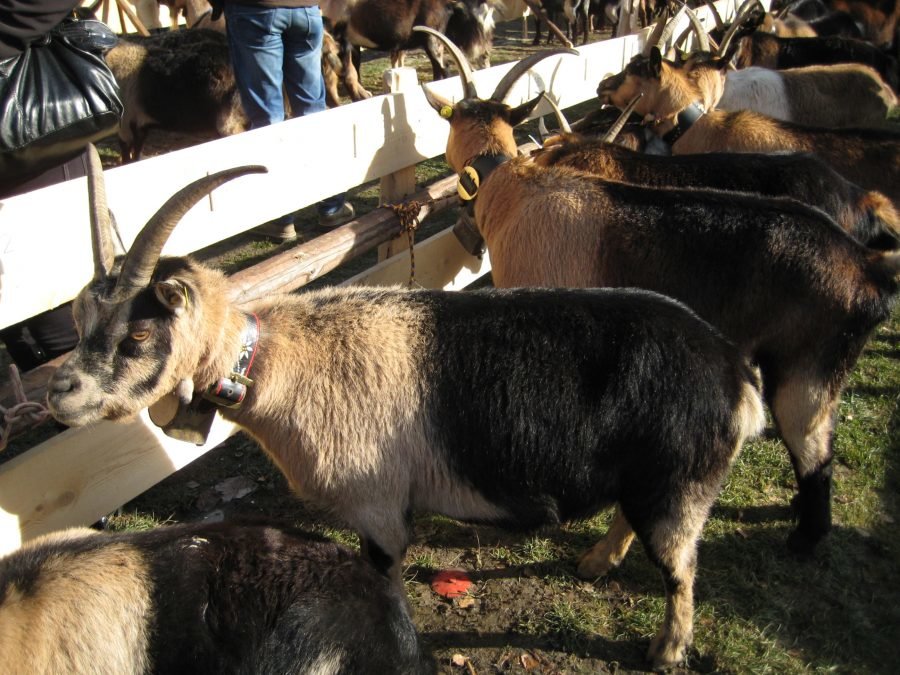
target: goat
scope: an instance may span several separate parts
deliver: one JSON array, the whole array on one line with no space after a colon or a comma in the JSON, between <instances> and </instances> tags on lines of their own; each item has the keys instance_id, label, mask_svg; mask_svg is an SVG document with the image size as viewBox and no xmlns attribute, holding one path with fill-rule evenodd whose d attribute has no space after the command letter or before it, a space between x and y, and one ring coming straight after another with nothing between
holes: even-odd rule
<instances>
[{"instance_id":1,"label":"goat","mask_svg":"<svg viewBox=\"0 0 900 675\"><path fill-rule=\"evenodd\" d=\"M52 533L26 543L21 549L0 559L0 673L114 673L118 675L188 672L220 675L256 672L301 673L392 673L410 675L434 672L434 663L421 647L403 598L374 568L349 549L290 527L219 523L170 526L147 531L113 534L78 528Z\"/></svg>"},{"instance_id":2,"label":"goat","mask_svg":"<svg viewBox=\"0 0 900 675\"><path fill-rule=\"evenodd\" d=\"M900 92L900 80L897 58L867 42L836 36L809 38L784 38L756 31L740 38L737 49L736 60L738 68L757 66L779 70L814 65L828 65L842 63L860 63L874 68L894 92Z\"/></svg>"},{"instance_id":3,"label":"goat","mask_svg":"<svg viewBox=\"0 0 900 675\"><path fill-rule=\"evenodd\" d=\"M745 192L763 196L790 198L820 209L863 245L882 250L900 249L900 215L887 198L879 193L864 190L848 181L811 153L777 154L746 154L737 159L730 153L710 153L664 157L650 155L611 143L611 139L590 139L566 129L565 133L547 140L542 149L532 154L537 165L547 167L560 165L584 170L606 179L651 187L686 187ZM565 129L565 119L557 109Z\"/></svg>"},{"instance_id":4,"label":"goat","mask_svg":"<svg viewBox=\"0 0 900 675\"><path fill-rule=\"evenodd\" d=\"M739 70L727 70L728 60L697 51L680 63L668 63L696 88L704 107L731 111L751 110L779 120L817 127L859 127L892 128L887 115L897 103L897 95L874 69L863 64L851 63L813 66L776 70L754 66ZM848 106L847 101L853 101L854 106Z\"/></svg>"},{"instance_id":5,"label":"goat","mask_svg":"<svg viewBox=\"0 0 900 675\"><path fill-rule=\"evenodd\" d=\"M672 154L692 154L703 152L813 152L849 180L865 189L878 191L890 198L896 208L900 208L900 134L884 129L829 129L804 126L781 121L750 111L703 110L702 102L706 94L681 71L662 59L658 49L652 48L649 56L636 55L621 73L604 79L598 87L599 101L622 108L639 93L643 94L634 111L652 121L654 131L672 146Z\"/></svg>"},{"instance_id":6,"label":"goat","mask_svg":"<svg viewBox=\"0 0 900 675\"><path fill-rule=\"evenodd\" d=\"M485 0L458 0L452 3L441 0L412 0L407 3L399 3L388 0L327 0L320 5L323 15L328 22L333 36L338 41L343 59L344 73L357 73L359 66L359 47L390 51L393 68L402 65L402 54L405 50L423 48L432 66L433 79L446 78L440 43L411 31L414 25L426 25L453 35L464 45L468 57L479 67L488 66L493 35L493 7ZM347 84L353 100L366 97L359 85Z\"/></svg>"},{"instance_id":7,"label":"goat","mask_svg":"<svg viewBox=\"0 0 900 675\"><path fill-rule=\"evenodd\" d=\"M181 215L217 185L260 167L241 167L199 179L169 199L141 231L125 258L113 259L110 227L97 160L92 152L90 182L96 275L74 301L74 314L82 339L48 384L48 401L54 416L72 426L128 417L172 392L190 400L193 390L221 403L220 414L240 425L264 447L299 496L328 508L359 533L364 554L401 589L400 566L410 537L410 513L425 508L454 518L525 527L583 517L617 501L623 515L608 539L587 552L578 566L587 577L619 561L636 534L664 575L668 607L663 626L651 644L650 657L660 667L680 660L690 639L697 540L721 482L744 439L758 432L764 420L756 373L727 340L679 303L645 290L518 289L459 292L366 288L333 288L270 298L239 307L227 302L228 282L222 274L186 258L158 258L163 245Z\"/></svg>"},{"instance_id":8,"label":"goat","mask_svg":"<svg viewBox=\"0 0 900 675\"><path fill-rule=\"evenodd\" d=\"M833 425L840 392L869 335L890 315L890 301L899 288L900 252L871 251L854 240L822 212L788 199L769 199L718 191L650 188L608 181L567 166L542 167L529 158L519 158L512 130L536 107L539 97L512 109L502 102L513 82L535 62L529 58L518 63L501 81L488 101L478 98L470 72L462 68L463 98L454 105L424 87L429 102L450 125L446 162L460 175L460 191L490 254L495 286L628 286L646 288L679 299L718 328L761 367L767 402L790 453L798 483L799 526L788 538L792 548L808 554L830 527L830 496Z\"/></svg>"},{"instance_id":9,"label":"goat","mask_svg":"<svg viewBox=\"0 0 900 675\"><path fill-rule=\"evenodd\" d=\"M874 44L880 46L896 45L897 32L900 19L900 4L895 0L826 0L826 4L830 9L847 13L863 27L863 37Z\"/></svg>"},{"instance_id":10,"label":"goat","mask_svg":"<svg viewBox=\"0 0 900 675\"><path fill-rule=\"evenodd\" d=\"M171 131L216 133L225 136L246 130L249 124L242 106L230 59L226 36L209 28L175 31L142 39L122 40L105 54L105 60L118 81L125 111L118 130L123 164L140 159L149 128L159 127Z\"/></svg>"}]
</instances>

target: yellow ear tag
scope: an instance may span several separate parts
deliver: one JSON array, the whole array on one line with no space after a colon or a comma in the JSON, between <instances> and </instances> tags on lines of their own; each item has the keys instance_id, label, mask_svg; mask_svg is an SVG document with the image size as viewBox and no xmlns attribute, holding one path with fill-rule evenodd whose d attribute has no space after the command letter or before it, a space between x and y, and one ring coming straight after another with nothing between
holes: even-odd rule
<instances>
[{"instance_id":1,"label":"yellow ear tag","mask_svg":"<svg viewBox=\"0 0 900 675\"><path fill-rule=\"evenodd\" d=\"M441 107L439 112L440 116L445 119L451 119L453 112L453 108L449 105L445 105Z\"/></svg>"}]
</instances>

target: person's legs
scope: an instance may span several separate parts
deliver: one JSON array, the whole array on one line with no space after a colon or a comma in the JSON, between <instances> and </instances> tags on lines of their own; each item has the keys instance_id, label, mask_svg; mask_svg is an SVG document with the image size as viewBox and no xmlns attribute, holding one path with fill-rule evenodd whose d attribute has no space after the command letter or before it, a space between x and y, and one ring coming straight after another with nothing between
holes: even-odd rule
<instances>
[{"instance_id":1,"label":"person's legs","mask_svg":"<svg viewBox=\"0 0 900 675\"><path fill-rule=\"evenodd\" d=\"M293 118L326 110L325 89L321 69L321 52L324 29L321 13L317 7L292 9L290 27L284 31L285 52L284 57L284 83ZM337 226L353 218L355 214L352 205L346 202L345 194L341 193L325 199L317 204L320 224L327 226Z\"/></svg>"},{"instance_id":2,"label":"person's legs","mask_svg":"<svg viewBox=\"0 0 900 675\"><path fill-rule=\"evenodd\" d=\"M230 54L243 107L250 121L252 129L264 127L284 120L286 116L282 91L284 50L283 33L289 26L290 10L279 8L264 8L233 3L225 3L225 11ZM289 241L296 237L292 215L286 215L252 229L254 234L270 239Z\"/></svg>"},{"instance_id":3,"label":"person's legs","mask_svg":"<svg viewBox=\"0 0 900 675\"><path fill-rule=\"evenodd\" d=\"M263 8L226 2L225 13L228 26L229 47L237 85L240 91L243 106L251 123L251 128L260 128L283 120L285 115L282 91L284 49L282 33L288 25L288 10L277 8Z\"/></svg>"}]
</instances>

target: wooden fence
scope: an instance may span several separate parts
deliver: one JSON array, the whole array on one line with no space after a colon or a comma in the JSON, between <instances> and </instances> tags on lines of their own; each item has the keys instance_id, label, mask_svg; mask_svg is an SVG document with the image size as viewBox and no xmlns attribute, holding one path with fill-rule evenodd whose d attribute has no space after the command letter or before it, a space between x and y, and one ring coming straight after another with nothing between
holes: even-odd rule
<instances>
[{"instance_id":1,"label":"wooden fence","mask_svg":"<svg viewBox=\"0 0 900 675\"><path fill-rule=\"evenodd\" d=\"M380 178L383 200L397 200L415 189L414 165L444 153L449 125L434 112L408 71L386 73L392 93L105 171L108 199L126 248L163 200L186 184L209 173L244 164L265 164L268 174L246 176L226 184L191 209L169 239L163 254L178 255L195 251L281 215L299 210L325 197ZM224 441L237 429L218 417L206 445L194 446L166 437L142 412L135 420L68 430L0 465L0 556L33 537L63 527L94 522ZM0 327L5 327L71 300L93 275L86 182L82 177L0 202ZM267 264L266 273L234 275L236 295L242 298L299 287L339 265L342 260L386 241L398 231L392 215L381 209L289 251ZM594 98L597 85L605 75L618 72L642 47L648 31L580 47L578 55L552 56L539 64L511 90L507 102L514 105L547 90L563 109ZM489 260L470 257L447 230L415 246L417 283L434 288L459 289L489 271ZM409 270L408 252L400 252L344 283L382 284L404 282ZM513 64L506 64L475 73L477 88L486 96ZM439 94L454 100L462 93L458 77L431 84ZM716 4L725 19L734 14L734 2L721 0ZM706 7L697 12L709 26L714 25ZM454 184L450 177L430 193ZM549 106L542 104L535 114L549 114Z\"/></svg>"}]
</instances>

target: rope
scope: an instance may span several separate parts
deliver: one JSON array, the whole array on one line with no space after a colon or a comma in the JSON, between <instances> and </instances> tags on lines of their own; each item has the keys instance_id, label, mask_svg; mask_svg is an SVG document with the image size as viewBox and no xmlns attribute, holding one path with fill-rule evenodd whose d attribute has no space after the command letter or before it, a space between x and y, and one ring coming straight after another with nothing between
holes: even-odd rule
<instances>
[{"instance_id":1,"label":"rope","mask_svg":"<svg viewBox=\"0 0 900 675\"><path fill-rule=\"evenodd\" d=\"M46 407L39 402L28 401L16 365L9 365L10 378L17 403L8 409L0 405L0 413L2 417L3 424L0 430L0 452L6 449L9 440L14 434L23 431L28 428L35 428L50 419L50 414Z\"/></svg>"},{"instance_id":2,"label":"rope","mask_svg":"<svg viewBox=\"0 0 900 675\"><path fill-rule=\"evenodd\" d=\"M408 242L410 257L410 275L408 285L411 289L415 282L415 260L414 247L415 231L420 226L419 214L422 208L430 206L435 203L435 199L430 199L424 202L420 202L416 200L412 200L396 204L384 204L383 207L392 209L400 222L401 226L401 231L406 233Z\"/></svg>"}]
</instances>

